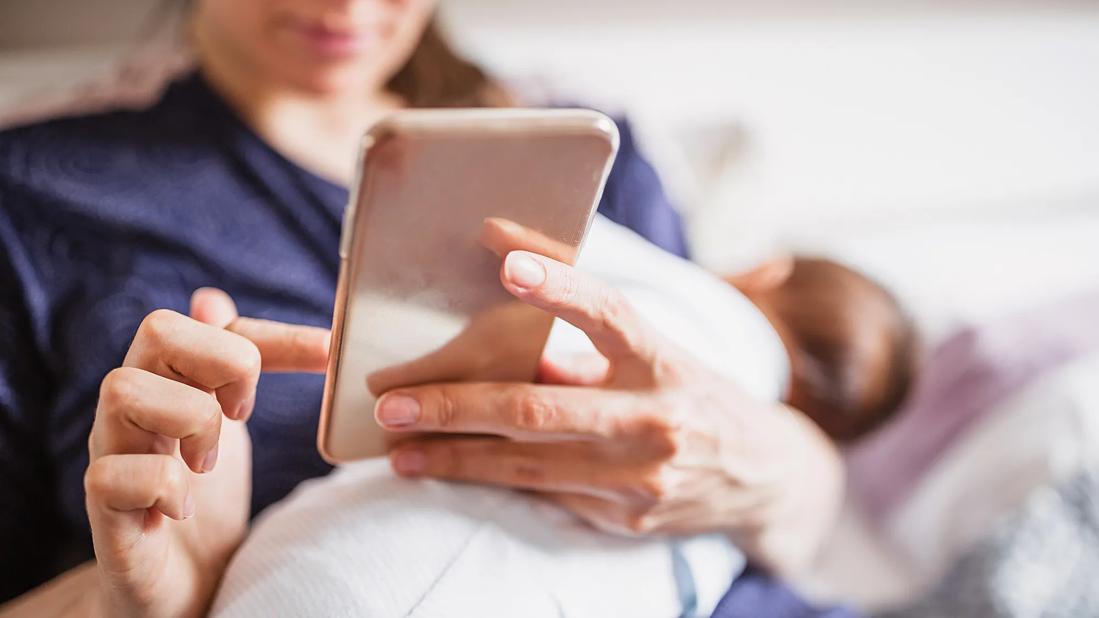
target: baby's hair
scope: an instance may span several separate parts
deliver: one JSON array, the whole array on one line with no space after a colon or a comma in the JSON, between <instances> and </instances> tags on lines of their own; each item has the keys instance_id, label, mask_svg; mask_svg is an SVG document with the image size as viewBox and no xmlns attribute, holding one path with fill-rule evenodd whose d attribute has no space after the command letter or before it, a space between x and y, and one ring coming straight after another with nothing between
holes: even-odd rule
<instances>
[{"instance_id":1,"label":"baby's hair","mask_svg":"<svg viewBox=\"0 0 1099 618\"><path fill-rule=\"evenodd\" d=\"M902 405L915 379L917 336L913 323L893 294L870 278L831 260L801 257L795 259L791 275L771 301L772 307L779 315L796 352L793 358L791 403L811 416L838 442L852 441L869 433L886 422Z\"/></svg>"}]
</instances>

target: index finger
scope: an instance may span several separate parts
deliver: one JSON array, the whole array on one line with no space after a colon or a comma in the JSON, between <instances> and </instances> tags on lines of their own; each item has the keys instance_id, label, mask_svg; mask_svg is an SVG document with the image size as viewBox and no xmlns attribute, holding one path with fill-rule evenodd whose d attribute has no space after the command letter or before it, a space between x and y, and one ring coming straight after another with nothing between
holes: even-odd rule
<instances>
[{"instance_id":1,"label":"index finger","mask_svg":"<svg viewBox=\"0 0 1099 618\"><path fill-rule=\"evenodd\" d=\"M291 372L324 373L327 365L330 342L330 331L323 328L291 324L252 318L236 318L226 329L251 341L260 350L263 372Z\"/></svg>"},{"instance_id":2,"label":"index finger","mask_svg":"<svg viewBox=\"0 0 1099 618\"><path fill-rule=\"evenodd\" d=\"M508 291L524 302L548 312L574 325L587 335L600 353L612 361L632 360L650 363L654 357L654 343L652 334L633 309L621 292L592 276L555 260L525 251L513 251L506 256L501 269L501 281Z\"/></svg>"},{"instance_id":3,"label":"index finger","mask_svg":"<svg viewBox=\"0 0 1099 618\"><path fill-rule=\"evenodd\" d=\"M123 366L142 369L160 376L215 393L224 413L231 418L240 419L250 413L250 402L255 390L261 363L260 353L256 345L240 335L195 320L166 309L160 309L149 314L143 321L123 362Z\"/></svg>"},{"instance_id":4,"label":"index finger","mask_svg":"<svg viewBox=\"0 0 1099 618\"><path fill-rule=\"evenodd\" d=\"M621 433L628 424L621 421L638 405L630 392L515 383L443 383L394 390L382 396L376 404L375 419L386 429L397 432L435 432L496 435L524 441L548 441L583 438L611 438Z\"/></svg>"},{"instance_id":5,"label":"index finger","mask_svg":"<svg viewBox=\"0 0 1099 618\"><path fill-rule=\"evenodd\" d=\"M193 293L191 301L191 316L199 321L240 335L251 341L260 350L263 372L298 372L323 373L326 369L330 340L330 331L322 328L289 324L265 320L239 317L235 302L228 294L218 288L200 288Z\"/></svg>"}]
</instances>

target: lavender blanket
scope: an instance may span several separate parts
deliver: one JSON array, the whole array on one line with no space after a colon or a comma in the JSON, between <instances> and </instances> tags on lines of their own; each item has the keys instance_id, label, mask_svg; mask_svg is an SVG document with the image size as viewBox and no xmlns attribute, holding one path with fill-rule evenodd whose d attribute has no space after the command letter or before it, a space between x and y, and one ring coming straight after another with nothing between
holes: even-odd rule
<instances>
[{"instance_id":1,"label":"lavender blanket","mask_svg":"<svg viewBox=\"0 0 1099 618\"><path fill-rule=\"evenodd\" d=\"M933 351L927 361L912 398L893 422L851 449L847 457L851 492L871 521L881 522L909 497L925 474L944 453L998 404L1054 369L1089 352L1099 349L1099 290L1039 306L974 327L963 329Z\"/></svg>"}]
</instances>

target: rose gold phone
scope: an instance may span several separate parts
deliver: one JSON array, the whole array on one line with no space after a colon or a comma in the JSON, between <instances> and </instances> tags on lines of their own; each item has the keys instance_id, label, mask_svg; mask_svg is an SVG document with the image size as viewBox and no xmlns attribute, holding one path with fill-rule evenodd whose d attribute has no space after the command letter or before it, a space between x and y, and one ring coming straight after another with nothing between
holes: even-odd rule
<instances>
[{"instance_id":1,"label":"rose gold phone","mask_svg":"<svg viewBox=\"0 0 1099 618\"><path fill-rule=\"evenodd\" d=\"M399 112L380 122L364 136L358 172L344 220L340 248L341 263L333 323L333 338L318 435L318 450L333 464L385 454L387 435L373 418L377 396L395 387L434 382L473 381L529 381L534 378L553 317L520 302L505 291L499 280L501 253L522 247L573 264L596 208L619 143L615 123L599 113L582 110L435 110Z\"/></svg>"}]
</instances>

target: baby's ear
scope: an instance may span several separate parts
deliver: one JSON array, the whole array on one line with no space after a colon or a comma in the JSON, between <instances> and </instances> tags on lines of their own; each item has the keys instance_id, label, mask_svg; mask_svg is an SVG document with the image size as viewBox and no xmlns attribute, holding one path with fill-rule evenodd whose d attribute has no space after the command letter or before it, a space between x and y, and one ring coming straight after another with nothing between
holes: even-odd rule
<instances>
[{"instance_id":1,"label":"baby's ear","mask_svg":"<svg viewBox=\"0 0 1099 618\"><path fill-rule=\"evenodd\" d=\"M755 267L739 273L725 276L726 281L744 293L759 293L773 290L779 287L787 281L793 273L795 262L794 256L790 254L785 254L767 258Z\"/></svg>"}]
</instances>

